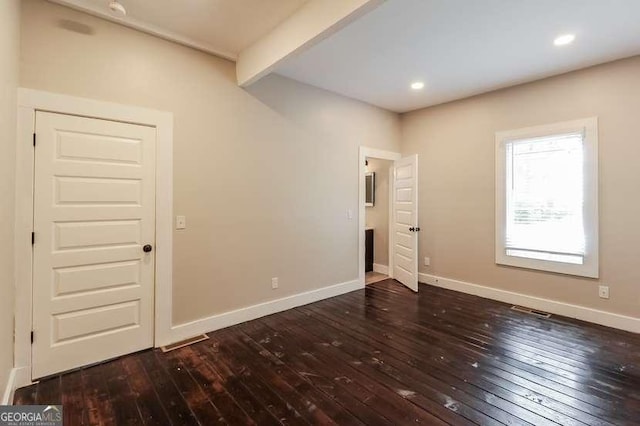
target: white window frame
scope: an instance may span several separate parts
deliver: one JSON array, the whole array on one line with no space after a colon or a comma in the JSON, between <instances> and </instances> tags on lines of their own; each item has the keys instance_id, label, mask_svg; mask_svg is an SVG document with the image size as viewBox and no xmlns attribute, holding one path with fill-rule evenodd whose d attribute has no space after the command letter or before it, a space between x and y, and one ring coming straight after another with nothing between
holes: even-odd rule
<instances>
[{"instance_id":1,"label":"white window frame","mask_svg":"<svg viewBox=\"0 0 640 426\"><path fill-rule=\"evenodd\" d=\"M598 206L598 122L597 117L588 118L526 128L496 132L496 242L495 247L496 264L592 278L599 278L599 229ZM533 138L572 133L584 133L584 218L586 238L584 264L574 264L512 256L506 255L506 155L505 144L512 140Z\"/></svg>"}]
</instances>

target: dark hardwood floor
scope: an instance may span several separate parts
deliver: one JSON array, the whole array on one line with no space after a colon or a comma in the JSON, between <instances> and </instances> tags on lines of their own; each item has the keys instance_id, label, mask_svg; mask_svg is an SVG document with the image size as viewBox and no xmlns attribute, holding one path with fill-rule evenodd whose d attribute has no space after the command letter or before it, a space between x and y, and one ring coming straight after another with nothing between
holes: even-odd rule
<instances>
[{"instance_id":1,"label":"dark hardwood floor","mask_svg":"<svg viewBox=\"0 0 640 426\"><path fill-rule=\"evenodd\" d=\"M211 333L210 340L165 354L156 350L134 354L100 365L48 379L16 393L15 404L64 404L65 425L95 424L144 425L284 424L397 425L421 424L430 425L506 424L525 425L640 425L640 336L557 316L544 319L510 310L506 304L423 285L417 296L390 279L355 292Z\"/></svg>"}]
</instances>

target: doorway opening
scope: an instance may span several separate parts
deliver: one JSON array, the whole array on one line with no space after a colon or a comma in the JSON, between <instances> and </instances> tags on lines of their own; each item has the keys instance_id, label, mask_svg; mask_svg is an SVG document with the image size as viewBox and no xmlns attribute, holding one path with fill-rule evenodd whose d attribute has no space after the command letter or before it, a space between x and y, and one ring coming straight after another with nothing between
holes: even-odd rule
<instances>
[{"instance_id":1,"label":"doorway opening","mask_svg":"<svg viewBox=\"0 0 640 426\"><path fill-rule=\"evenodd\" d=\"M362 286L388 278L392 278L414 291L418 291L418 258L417 247L419 227L417 222L418 214L417 186L418 160L416 155L402 158L399 153L364 147L360 147L359 181L360 187L359 212L359 278ZM383 246L386 237L386 259ZM376 210L376 196L378 205L382 209ZM386 221L383 210L386 210ZM388 203L385 207L385 197ZM367 281L367 271L370 275ZM376 263L376 249L378 254ZM386 191L384 188L386 179Z\"/></svg>"},{"instance_id":2,"label":"doorway opening","mask_svg":"<svg viewBox=\"0 0 640 426\"><path fill-rule=\"evenodd\" d=\"M366 157L365 162L365 254L365 284L369 285L389 278L389 226L390 204L390 175L393 165L393 161L371 157Z\"/></svg>"}]
</instances>

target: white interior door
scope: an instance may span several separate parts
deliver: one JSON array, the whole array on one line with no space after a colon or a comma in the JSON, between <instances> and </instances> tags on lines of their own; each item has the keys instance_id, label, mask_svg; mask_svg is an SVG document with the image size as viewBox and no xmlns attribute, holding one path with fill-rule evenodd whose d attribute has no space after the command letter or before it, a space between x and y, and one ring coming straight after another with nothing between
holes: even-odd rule
<instances>
[{"instance_id":1,"label":"white interior door","mask_svg":"<svg viewBox=\"0 0 640 426\"><path fill-rule=\"evenodd\" d=\"M393 277L406 286L414 291L418 292L418 204L417 185L418 163L417 154L395 161L393 169L393 189L392 212L393 242L392 246L393 266Z\"/></svg>"},{"instance_id":2,"label":"white interior door","mask_svg":"<svg viewBox=\"0 0 640 426\"><path fill-rule=\"evenodd\" d=\"M155 194L155 128L45 112L36 112L37 145L35 149L33 304L34 343L32 349L32 375L33 379L105 360L153 346L154 276Z\"/></svg>"}]
</instances>

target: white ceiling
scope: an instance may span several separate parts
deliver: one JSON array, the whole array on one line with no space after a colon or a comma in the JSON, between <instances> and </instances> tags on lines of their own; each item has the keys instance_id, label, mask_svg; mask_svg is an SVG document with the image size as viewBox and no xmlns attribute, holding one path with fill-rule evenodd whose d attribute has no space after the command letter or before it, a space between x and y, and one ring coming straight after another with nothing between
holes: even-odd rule
<instances>
[{"instance_id":1,"label":"white ceiling","mask_svg":"<svg viewBox=\"0 0 640 426\"><path fill-rule=\"evenodd\" d=\"M277 72L285 76L398 112L403 112L449 101L621 58L640 54L640 0L388 0L384 4L345 28L282 65ZM553 46L554 37L564 33L575 33L576 39L572 45L561 47ZM423 91L415 92L409 89L410 82L421 79L426 85Z\"/></svg>"},{"instance_id":2,"label":"white ceiling","mask_svg":"<svg viewBox=\"0 0 640 426\"><path fill-rule=\"evenodd\" d=\"M127 10L127 16L121 19L112 14L108 8L109 0L50 0L55 2L123 23L129 26L203 50L230 59L235 59L238 53L264 36L309 0L120 0Z\"/></svg>"}]
</instances>

